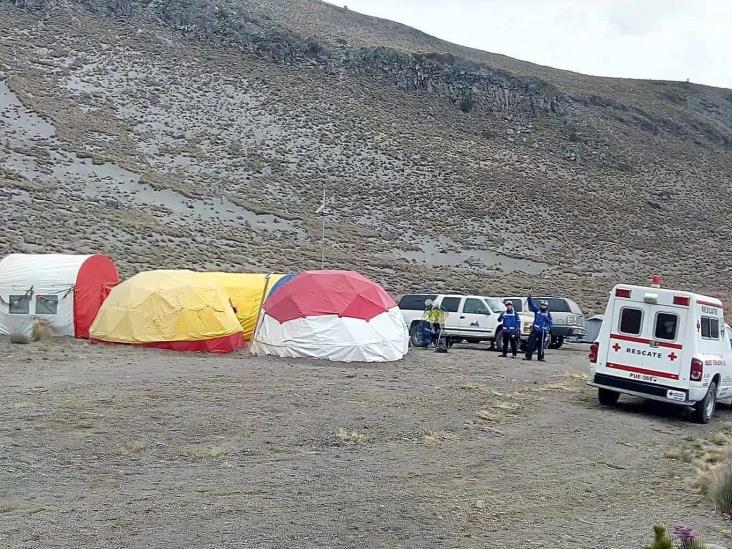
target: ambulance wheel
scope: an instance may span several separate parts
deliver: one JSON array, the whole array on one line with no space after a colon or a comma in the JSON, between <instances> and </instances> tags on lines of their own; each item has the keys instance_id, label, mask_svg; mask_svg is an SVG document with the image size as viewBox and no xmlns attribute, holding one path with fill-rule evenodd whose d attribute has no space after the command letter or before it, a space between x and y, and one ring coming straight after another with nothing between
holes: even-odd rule
<instances>
[{"instance_id":1,"label":"ambulance wheel","mask_svg":"<svg viewBox=\"0 0 732 549\"><path fill-rule=\"evenodd\" d=\"M550 350L551 349L559 349L563 346L564 342L564 337L562 336L551 336L551 341L549 345Z\"/></svg>"},{"instance_id":2,"label":"ambulance wheel","mask_svg":"<svg viewBox=\"0 0 732 549\"><path fill-rule=\"evenodd\" d=\"M601 405L611 406L617 403L620 395L618 392L606 389L600 388L598 391L598 400Z\"/></svg>"},{"instance_id":3,"label":"ambulance wheel","mask_svg":"<svg viewBox=\"0 0 732 549\"><path fill-rule=\"evenodd\" d=\"M704 399L695 404L692 416L694 422L702 424L708 424L714 414L716 406L717 382L713 381L710 385L706 395L705 395Z\"/></svg>"}]
</instances>

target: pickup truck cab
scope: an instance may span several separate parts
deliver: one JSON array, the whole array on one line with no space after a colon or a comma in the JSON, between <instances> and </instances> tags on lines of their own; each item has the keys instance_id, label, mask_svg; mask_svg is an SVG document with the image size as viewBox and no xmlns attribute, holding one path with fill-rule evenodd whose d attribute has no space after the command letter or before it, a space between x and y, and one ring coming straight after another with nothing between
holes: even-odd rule
<instances>
[{"instance_id":1,"label":"pickup truck cab","mask_svg":"<svg viewBox=\"0 0 732 549\"><path fill-rule=\"evenodd\" d=\"M446 334L451 343L459 342L464 340L473 343L485 341L490 342L492 348L502 351L501 324L498 320L499 316L505 309L503 302L497 298L484 296L436 294L407 294L400 300L399 307L410 332L410 342L415 346L421 346L425 343L420 340L419 322L422 321L426 299L432 300L434 305L448 312L445 328ZM522 314L522 337L528 337L533 319L533 315Z\"/></svg>"},{"instance_id":2,"label":"pickup truck cab","mask_svg":"<svg viewBox=\"0 0 732 549\"><path fill-rule=\"evenodd\" d=\"M613 405L621 393L693 408L693 419L700 423L708 423L715 412L716 400L732 398L732 332L724 321L723 305L718 299L689 292L622 284L614 287L609 299L600 333L591 347L591 385L598 388L598 398L601 404Z\"/></svg>"}]
</instances>

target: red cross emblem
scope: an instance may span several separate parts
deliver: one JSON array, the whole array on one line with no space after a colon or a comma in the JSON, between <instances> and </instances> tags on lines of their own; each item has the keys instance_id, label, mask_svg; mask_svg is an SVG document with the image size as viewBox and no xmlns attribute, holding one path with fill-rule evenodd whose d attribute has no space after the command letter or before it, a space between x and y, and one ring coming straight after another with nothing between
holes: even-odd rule
<instances>
[{"instance_id":1,"label":"red cross emblem","mask_svg":"<svg viewBox=\"0 0 732 549\"><path fill-rule=\"evenodd\" d=\"M668 356L668 358L672 361L676 360L679 357L672 351Z\"/></svg>"},{"instance_id":2,"label":"red cross emblem","mask_svg":"<svg viewBox=\"0 0 732 549\"><path fill-rule=\"evenodd\" d=\"M617 352L621 349L621 346L617 343L615 343L612 348Z\"/></svg>"}]
</instances>

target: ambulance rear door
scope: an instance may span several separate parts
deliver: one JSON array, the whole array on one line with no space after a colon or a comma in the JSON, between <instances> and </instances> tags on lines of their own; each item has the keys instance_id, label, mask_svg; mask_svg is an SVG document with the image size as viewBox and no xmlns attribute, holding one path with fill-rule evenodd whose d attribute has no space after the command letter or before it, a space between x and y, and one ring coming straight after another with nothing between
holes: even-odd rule
<instances>
[{"instance_id":1,"label":"ambulance rear door","mask_svg":"<svg viewBox=\"0 0 732 549\"><path fill-rule=\"evenodd\" d=\"M635 289L632 300L628 291L627 298L617 298L613 300L609 345L607 351L605 367L607 374L643 382L671 386L681 385L681 365L683 361L683 345L681 341L688 312L688 307L672 305L671 295L666 300L669 304L658 303L659 297L654 293L655 301L646 302L641 289Z\"/></svg>"}]
</instances>

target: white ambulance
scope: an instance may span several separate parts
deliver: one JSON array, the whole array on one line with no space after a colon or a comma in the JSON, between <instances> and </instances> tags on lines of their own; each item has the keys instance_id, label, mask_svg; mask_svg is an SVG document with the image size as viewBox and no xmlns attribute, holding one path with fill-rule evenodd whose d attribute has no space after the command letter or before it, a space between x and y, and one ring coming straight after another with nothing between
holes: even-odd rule
<instances>
[{"instance_id":1,"label":"white ambulance","mask_svg":"<svg viewBox=\"0 0 732 549\"><path fill-rule=\"evenodd\" d=\"M611 405L616 403L621 393L680 405L693 407L693 420L706 424L714 414L716 401L732 397L732 330L725 323L722 303L717 299L688 292L623 284L615 287L610 296L600 333L591 347L591 385L599 388L598 397L601 404Z\"/></svg>"}]
</instances>

